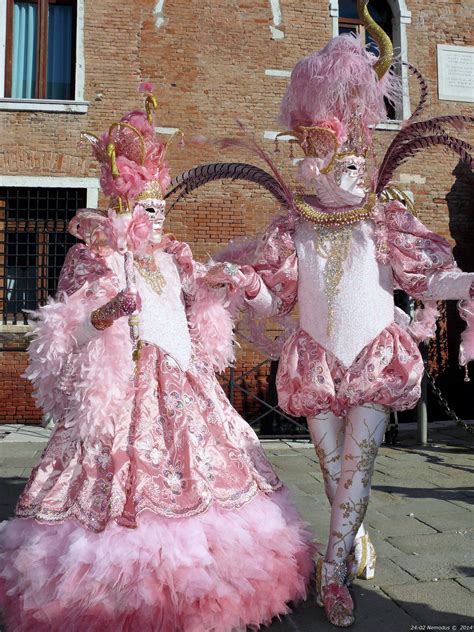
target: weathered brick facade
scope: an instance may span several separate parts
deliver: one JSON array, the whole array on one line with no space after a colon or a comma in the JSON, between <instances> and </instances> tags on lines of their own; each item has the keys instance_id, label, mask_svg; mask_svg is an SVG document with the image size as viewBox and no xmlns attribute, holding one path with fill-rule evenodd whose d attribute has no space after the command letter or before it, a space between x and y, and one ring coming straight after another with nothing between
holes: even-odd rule
<instances>
[{"instance_id":1,"label":"weathered brick facade","mask_svg":"<svg viewBox=\"0 0 474 632\"><path fill-rule=\"evenodd\" d=\"M213 138L234 134L236 117L247 123L266 150L272 151L272 140L264 140L264 131L280 131L275 121L288 78L265 74L266 69L289 70L301 56L324 45L333 33L327 0L282 0L276 3L265 0L191 0L118 2L85 0L85 98L91 103L87 114L0 111L0 175L75 177L97 176L96 168L87 151L77 147L80 130L101 131L112 121L141 102L135 88L141 80L153 80L159 87L159 126L181 128L188 139L198 134ZM402 166L396 174L401 188L412 190L421 220L452 241L459 264L466 270L474 270L474 215L472 206L474 178L449 151L432 149ZM181 239L191 242L196 258L203 258L234 237L261 231L277 209L269 195L248 184L213 183L187 198L172 214L168 227ZM474 17L470 0L408 0L412 24L407 24L408 58L425 75L431 92L425 114L471 112L470 104L437 100L436 44L474 45ZM18 377L25 365L25 354L17 351L0 354L0 421L36 421L41 417L31 402L29 387ZM253 162L256 158L234 150L218 151L215 145L194 145L189 142L183 151L177 144L170 149L169 158L173 174L200 163L227 159ZM465 400L468 392L455 365L455 343L453 339L452 368L444 382ZM380 157L392 137L393 131L377 131L377 152ZM292 168L284 142L277 162L287 174ZM281 8L280 35L274 40L270 27L275 26L275 5ZM250 366L262 357L248 352L240 366ZM411 103L415 103L419 93L416 83L410 82ZM14 335L11 331L0 333L1 338ZM453 331L460 326L453 316Z\"/></svg>"}]
</instances>

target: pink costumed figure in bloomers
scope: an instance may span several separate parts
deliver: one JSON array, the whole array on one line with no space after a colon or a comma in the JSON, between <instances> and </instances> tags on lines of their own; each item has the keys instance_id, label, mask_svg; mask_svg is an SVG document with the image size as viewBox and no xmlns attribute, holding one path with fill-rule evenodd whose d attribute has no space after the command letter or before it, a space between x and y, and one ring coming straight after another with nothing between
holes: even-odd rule
<instances>
[{"instance_id":1,"label":"pink costumed figure in bloomers","mask_svg":"<svg viewBox=\"0 0 474 632\"><path fill-rule=\"evenodd\" d=\"M408 200L388 185L394 170L409 157L430 146L447 145L472 167L469 145L445 132L447 124L458 128L474 120L463 116L447 116L416 122L427 96L426 84L417 70L412 68L422 87L422 98L411 119L404 123L370 182L366 173L366 155L373 142L371 128L386 118L386 101L396 103L401 93L397 76L390 71L393 51L390 40L371 18L364 0L357 2L361 18L380 48L379 58L367 51L356 36L344 35L334 38L325 48L302 59L295 67L281 106L280 120L290 141L300 146L305 156L297 168L303 188L293 193L269 158L249 139L228 139L225 144L253 147L274 172L258 178L283 204L285 213L273 221L251 257L251 246L232 246L218 255L221 260L251 264L260 282L246 295L247 308L257 317L283 316L299 305L299 325L287 335L280 354L277 387L280 407L291 415L307 417L309 430L319 459L331 508L330 535L324 558L317 561L318 600L332 624L343 627L354 623L354 605L347 585L355 576L370 578L374 575L375 551L362 524L368 504L375 459L385 431L388 411L413 408L420 395L420 383L424 368L417 344L435 333L437 299L460 299L460 313L469 325L463 335L461 363L465 364L474 357L474 274L459 271L447 241L424 226L413 213ZM416 312L413 321L394 305L393 293L397 287L425 304ZM234 163L213 168L227 178L235 169Z\"/></svg>"},{"instance_id":2,"label":"pink costumed figure in bloomers","mask_svg":"<svg viewBox=\"0 0 474 632\"><path fill-rule=\"evenodd\" d=\"M38 310L34 323L27 376L35 385L37 402L58 421L52 435L19 500L15 519L3 524L0 534L0 596L8 631L75 632L229 632L249 626L256 628L288 610L287 603L305 598L312 562L311 537L296 513L251 428L230 405L213 372L224 367L232 355L232 322L224 304L228 300L208 282L206 267L194 261L189 246L163 233L165 203L162 196L169 184L164 145L155 136L153 121L157 99L148 91L145 111L131 112L101 137L86 135L101 166L101 187L112 203L108 213L84 208L71 222L70 231L82 241L69 250L59 281L57 297ZM252 289L252 274L233 274L236 287Z\"/></svg>"}]
</instances>

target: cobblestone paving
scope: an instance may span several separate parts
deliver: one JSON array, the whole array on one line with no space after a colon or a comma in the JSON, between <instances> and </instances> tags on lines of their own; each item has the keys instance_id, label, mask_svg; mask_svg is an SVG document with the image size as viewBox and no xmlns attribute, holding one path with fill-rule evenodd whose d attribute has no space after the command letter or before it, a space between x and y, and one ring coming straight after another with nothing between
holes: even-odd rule
<instances>
[{"instance_id":1,"label":"cobblestone paving","mask_svg":"<svg viewBox=\"0 0 474 632\"><path fill-rule=\"evenodd\" d=\"M355 632L408 632L412 630L474 630L474 447L470 435L453 426L430 424L430 445L421 449L415 442L414 431L401 428L397 447L382 447L377 461L372 496L366 521L378 554L375 580L369 582L358 580L353 587L357 620L351 629ZM265 443L265 448L279 475L293 491L296 504L304 517L313 527L318 541L324 542L327 536L329 513L323 490L322 479L313 449L307 443ZM27 429L28 436L6 434L3 439L0 425L0 521L12 516L15 502L44 446L44 431ZM268 632L324 632L336 629L328 624L311 594L307 602L295 606L292 614L274 622L267 628Z\"/></svg>"}]
</instances>

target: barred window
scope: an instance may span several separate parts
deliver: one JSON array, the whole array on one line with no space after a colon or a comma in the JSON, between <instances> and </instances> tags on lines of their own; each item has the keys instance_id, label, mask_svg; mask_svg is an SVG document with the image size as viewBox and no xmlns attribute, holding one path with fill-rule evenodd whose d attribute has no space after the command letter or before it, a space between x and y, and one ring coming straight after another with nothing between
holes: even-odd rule
<instances>
[{"instance_id":1,"label":"barred window","mask_svg":"<svg viewBox=\"0 0 474 632\"><path fill-rule=\"evenodd\" d=\"M60 271L68 248L77 240L66 232L68 223L78 208L86 207L87 189L55 188L0 187L0 306L3 324L27 323L28 316L22 311L35 309L46 302L48 296L55 293Z\"/></svg>"}]
</instances>

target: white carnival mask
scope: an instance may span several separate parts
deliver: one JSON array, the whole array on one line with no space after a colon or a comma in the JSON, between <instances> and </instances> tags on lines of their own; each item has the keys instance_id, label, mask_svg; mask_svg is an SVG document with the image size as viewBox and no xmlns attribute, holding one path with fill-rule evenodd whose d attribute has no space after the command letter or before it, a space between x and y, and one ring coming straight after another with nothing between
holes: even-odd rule
<instances>
[{"instance_id":1,"label":"white carnival mask","mask_svg":"<svg viewBox=\"0 0 474 632\"><path fill-rule=\"evenodd\" d=\"M163 226L165 219L165 208L166 204L163 199L153 198L147 198L149 199L144 199L135 204L134 210L141 208L147 213L152 223L153 231L152 242L157 244L161 242L163 231Z\"/></svg>"},{"instance_id":2,"label":"white carnival mask","mask_svg":"<svg viewBox=\"0 0 474 632\"><path fill-rule=\"evenodd\" d=\"M342 190L353 194L357 196L363 196L365 192L366 161L364 157L351 154L347 155L340 159L337 159L334 168L334 178L336 182Z\"/></svg>"}]
</instances>

